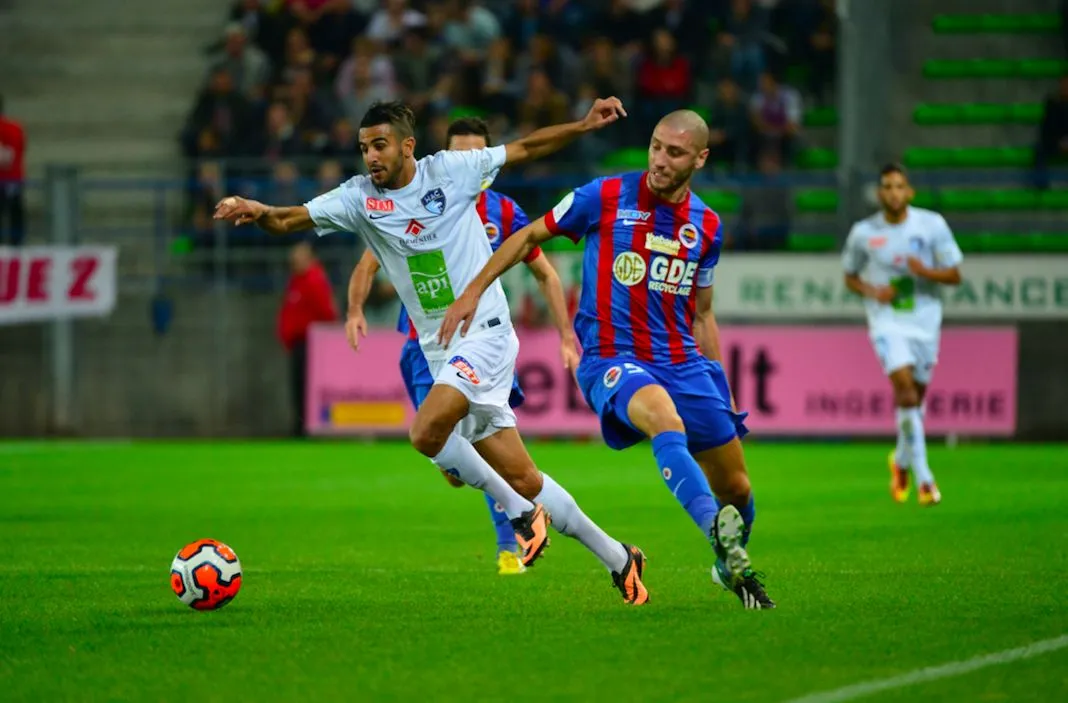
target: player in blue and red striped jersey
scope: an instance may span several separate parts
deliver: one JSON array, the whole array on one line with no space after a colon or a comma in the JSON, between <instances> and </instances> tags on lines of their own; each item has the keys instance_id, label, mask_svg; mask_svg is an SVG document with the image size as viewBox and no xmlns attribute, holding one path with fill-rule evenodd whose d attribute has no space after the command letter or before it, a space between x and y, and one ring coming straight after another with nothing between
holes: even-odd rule
<instances>
[{"instance_id":1,"label":"player in blue and red striped jersey","mask_svg":"<svg viewBox=\"0 0 1068 703\"><path fill-rule=\"evenodd\" d=\"M561 354L565 367L573 371L578 365L575 337L570 327L564 295L558 274L537 246L522 260L527 264L548 304L550 313L561 337ZM494 252L508 237L530 223L527 215L513 199L485 187L475 204ZM401 353L400 366L405 386L413 406L418 410L433 385L434 379L419 344L418 335L403 305L396 329L408 337ZM497 567L499 575L523 574L525 568L517 555L518 548L514 531L504 510L487 493L486 500L497 537ZM489 128L485 121L477 118L463 118L450 123L447 134L447 148L451 150L483 149L490 146ZM380 265L368 248L354 271L350 282L349 309L361 309L371 280ZM509 404L513 408L519 407L525 400L517 374L513 380ZM443 471L444 478L455 487L467 485ZM352 344L357 331L351 323L346 326ZM354 291L362 291L363 295L354 295Z\"/></svg>"},{"instance_id":2,"label":"player in blue and red striped jersey","mask_svg":"<svg viewBox=\"0 0 1068 703\"><path fill-rule=\"evenodd\" d=\"M559 233L585 242L582 296L574 325L584 352L576 377L589 406L600 415L603 437L610 448L623 450L648 437L665 483L712 544L716 556L712 580L738 596L746 609L774 608L745 550L756 513L740 440L746 433L744 412L737 414L721 363L718 328L712 311L713 273L723 243L720 217L689 190L693 174L707 160L708 126L695 112L678 110L662 119L650 139L648 171L598 179L569 193L552 211L506 241L446 313L438 336L444 343L458 330L464 335L484 289L541 242Z\"/></svg>"}]
</instances>

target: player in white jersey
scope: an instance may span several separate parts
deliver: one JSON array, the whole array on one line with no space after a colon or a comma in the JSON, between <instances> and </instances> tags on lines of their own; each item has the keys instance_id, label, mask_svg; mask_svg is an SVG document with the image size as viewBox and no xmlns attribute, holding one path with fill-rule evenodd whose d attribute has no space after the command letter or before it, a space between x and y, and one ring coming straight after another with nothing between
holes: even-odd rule
<instances>
[{"instance_id":1,"label":"player in white jersey","mask_svg":"<svg viewBox=\"0 0 1068 703\"><path fill-rule=\"evenodd\" d=\"M410 428L411 444L442 470L483 491L503 506L513 525L526 567L532 564L548 544L547 528L551 523L562 533L576 538L597 555L628 603L643 604L649 596L640 578L646 561L639 549L612 539L582 512L572 497L549 476L538 471L516 431L514 414L508 404L518 346L501 285L494 286L480 299L470 335L445 347L436 340L443 313L491 257L491 247L475 207L477 197L505 163L519 163L547 156L582 134L608 125L626 114L617 98L596 101L583 121L541 129L505 146L465 151L445 151L415 160L414 117L409 108L398 102L374 104L360 123L359 144L370 175L357 177L299 207L275 207L233 196L221 200L214 217L241 224L253 222L271 233L289 233L314 227L320 235L347 230L364 237L408 311L435 381Z\"/></svg>"},{"instance_id":2,"label":"player in white jersey","mask_svg":"<svg viewBox=\"0 0 1068 703\"><path fill-rule=\"evenodd\" d=\"M909 205L914 194L904 168L895 164L881 169L878 193L882 211L856 223L849 233L842 257L846 287L864 298L871 342L894 391L897 425L897 448L890 454L891 494L898 503L908 499L910 469L918 485L918 501L923 505L937 505L942 499L927 460L922 405L938 355L942 318L940 286L960 284L962 254L945 219L938 213Z\"/></svg>"}]
</instances>

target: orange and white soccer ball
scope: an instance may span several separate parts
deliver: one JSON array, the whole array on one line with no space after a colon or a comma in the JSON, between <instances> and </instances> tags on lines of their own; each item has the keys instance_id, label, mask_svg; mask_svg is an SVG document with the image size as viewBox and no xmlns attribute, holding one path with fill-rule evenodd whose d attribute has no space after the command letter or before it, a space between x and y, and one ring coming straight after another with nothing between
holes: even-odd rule
<instances>
[{"instance_id":1,"label":"orange and white soccer ball","mask_svg":"<svg viewBox=\"0 0 1068 703\"><path fill-rule=\"evenodd\" d=\"M180 550L172 562L170 579L173 591L183 603L197 610L215 610L229 603L240 591L242 580L242 569L236 553L226 545L214 539L201 539L187 545Z\"/></svg>"}]
</instances>

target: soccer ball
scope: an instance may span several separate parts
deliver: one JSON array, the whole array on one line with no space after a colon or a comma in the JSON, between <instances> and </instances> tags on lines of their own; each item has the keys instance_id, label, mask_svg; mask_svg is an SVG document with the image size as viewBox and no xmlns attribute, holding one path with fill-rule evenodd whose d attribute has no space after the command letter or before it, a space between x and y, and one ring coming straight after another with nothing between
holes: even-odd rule
<instances>
[{"instance_id":1,"label":"soccer ball","mask_svg":"<svg viewBox=\"0 0 1068 703\"><path fill-rule=\"evenodd\" d=\"M242 569L236 553L227 545L212 539L201 539L187 545L180 550L172 562L170 579L172 589L182 602L196 610L215 610L229 603L237 594L241 587Z\"/></svg>"}]
</instances>

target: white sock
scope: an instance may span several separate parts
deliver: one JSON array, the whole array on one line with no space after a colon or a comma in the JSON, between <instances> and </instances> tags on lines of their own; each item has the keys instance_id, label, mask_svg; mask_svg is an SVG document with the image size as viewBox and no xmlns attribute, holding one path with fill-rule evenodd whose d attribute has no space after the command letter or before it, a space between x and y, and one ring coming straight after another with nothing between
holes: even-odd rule
<instances>
[{"instance_id":1,"label":"white sock","mask_svg":"<svg viewBox=\"0 0 1068 703\"><path fill-rule=\"evenodd\" d=\"M454 432L450 436L441 452L432 459L436 465L447 472L453 471L465 483L488 494L502 506L510 520L533 508L532 503L513 490L490 466L477 452L470 442Z\"/></svg>"},{"instance_id":2,"label":"white sock","mask_svg":"<svg viewBox=\"0 0 1068 703\"><path fill-rule=\"evenodd\" d=\"M918 484L933 483L934 479L927 460L926 444L922 410L917 407L905 409L906 419L904 425L912 461L912 470Z\"/></svg>"},{"instance_id":3,"label":"white sock","mask_svg":"<svg viewBox=\"0 0 1068 703\"><path fill-rule=\"evenodd\" d=\"M896 411L897 435L897 442L894 456L896 464L901 468L906 469L910 468L912 464L912 458L909 449L908 437L906 427L908 420L909 408L902 408L898 407Z\"/></svg>"},{"instance_id":4,"label":"white sock","mask_svg":"<svg viewBox=\"0 0 1068 703\"><path fill-rule=\"evenodd\" d=\"M547 474L542 473L543 483L542 491L536 496L535 501L544 504L552 519L552 526L565 535L575 538L595 554L609 571L619 572L625 567L628 557L626 550L620 542L613 539L583 513L572 496Z\"/></svg>"}]
</instances>

